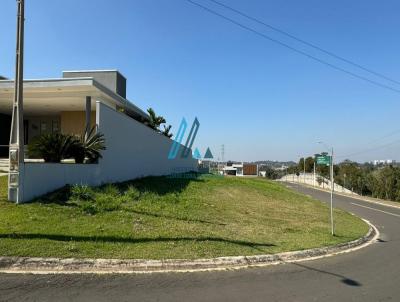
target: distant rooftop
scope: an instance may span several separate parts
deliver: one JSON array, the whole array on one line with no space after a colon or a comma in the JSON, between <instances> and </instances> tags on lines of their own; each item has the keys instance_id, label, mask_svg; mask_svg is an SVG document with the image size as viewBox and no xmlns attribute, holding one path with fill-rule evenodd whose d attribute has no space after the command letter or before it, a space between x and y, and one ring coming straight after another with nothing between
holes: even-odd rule
<instances>
[{"instance_id":1,"label":"distant rooftop","mask_svg":"<svg viewBox=\"0 0 400 302\"><path fill-rule=\"evenodd\" d=\"M0 80L7 80L7 78L3 76L0 75Z\"/></svg>"}]
</instances>

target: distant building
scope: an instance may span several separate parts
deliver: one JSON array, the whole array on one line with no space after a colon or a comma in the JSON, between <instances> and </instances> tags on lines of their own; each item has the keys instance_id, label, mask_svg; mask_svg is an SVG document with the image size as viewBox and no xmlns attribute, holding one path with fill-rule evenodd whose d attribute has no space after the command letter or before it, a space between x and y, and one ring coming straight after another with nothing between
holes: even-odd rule
<instances>
[{"instance_id":1,"label":"distant building","mask_svg":"<svg viewBox=\"0 0 400 302\"><path fill-rule=\"evenodd\" d=\"M256 164L249 164L243 163L239 164L233 163L228 163L223 169L223 174L225 175L240 176L258 176L258 165Z\"/></svg>"},{"instance_id":2,"label":"distant building","mask_svg":"<svg viewBox=\"0 0 400 302\"><path fill-rule=\"evenodd\" d=\"M284 171L289 168L288 166L284 165L280 166L282 167L274 167L273 169L276 171Z\"/></svg>"},{"instance_id":3,"label":"distant building","mask_svg":"<svg viewBox=\"0 0 400 302\"><path fill-rule=\"evenodd\" d=\"M375 166L384 165L392 165L396 164L396 160L390 159L386 159L388 160L375 160L371 163Z\"/></svg>"}]
</instances>

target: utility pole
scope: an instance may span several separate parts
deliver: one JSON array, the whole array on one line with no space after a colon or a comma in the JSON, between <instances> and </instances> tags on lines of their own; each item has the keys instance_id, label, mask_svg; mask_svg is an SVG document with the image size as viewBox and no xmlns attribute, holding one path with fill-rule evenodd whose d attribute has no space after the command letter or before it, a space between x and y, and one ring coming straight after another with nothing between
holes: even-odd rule
<instances>
[{"instance_id":1,"label":"utility pole","mask_svg":"<svg viewBox=\"0 0 400 302\"><path fill-rule=\"evenodd\" d=\"M18 203L22 201L23 197L24 153L24 147L23 102L23 66L24 44L24 0L17 0L17 30L16 53L15 80L15 86L11 127L9 153L10 168L8 181L9 183L8 199Z\"/></svg>"}]
</instances>

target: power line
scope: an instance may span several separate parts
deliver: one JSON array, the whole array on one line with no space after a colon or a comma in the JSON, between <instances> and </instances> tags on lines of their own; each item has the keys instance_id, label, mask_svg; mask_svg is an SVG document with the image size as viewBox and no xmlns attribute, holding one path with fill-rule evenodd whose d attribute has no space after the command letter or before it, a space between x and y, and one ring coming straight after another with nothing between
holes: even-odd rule
<instances>
[{"instance_id":1,"label":"power line","mask_svg":"<svg viewBox=\"0 0 400 302\"><path fill-rule=\"evenodd\" d=\"M347 63L363 70L383 79L384 79L396 84L400 84L400 82L378 72L374 71L355 62L345 58L332 52L322 48L312 43L308 42L285 31L269 24L261 20L251 16L241 11L230 6L215 0L208 0L218 5L234 12L248 19L258 23L277 32L293 39L297 41L322 52L332 57Z\"/></svg>"},{"instance_id":2,"label":"power line","mask_svg":"<svg viewBox=\"0 0 400 302\"><path fill-rule=\"evenodd\" d=\"M336 158L347 158L353 156L362 154L377 150L389 147L400 143L400 140L397 140L390 143L376 147L367 149L357 152L356 152L349 154L340 156L336 156Z\"/></svg>"},{"instance_id":3,"label":"power line","mask_svg":"<svg viewBox=\"0 0 400 302\"><path fill-rule=\"evenodd\" d=\"M398 130L396 130L389 133L379 138L375 139L374 140L369 143L372 144L379 142L399 133L400 133L400 129Z\"/></svg>"},{"instance_id":4,"label":"power line","mask_svg":"<svg viewBox=\"0 0 400 302\"><path fill-rule=\"evenodd\" d=\"M295 48L287 44L276 39L272 38L265 34L247 26L237 21L219 13L209 8L191 0L185 0L188 2L204 10L225 20L238 26L259 36L282 46L322 64L349 75L367 82L376 86L390 90L394 92L400 93L400 90L392 87L370 79L347 70L325 61L307 53L301 50Z\"/></svg>"},{"instance_id":5,"label":"power line","mask_svg":"<svg viewBox=\"0 0 400 302\"><path fill-rule=\"evenodd\" d=\"M397 140L390 143L383 145L375 147L369 148L353 153L345 155L339 156L336 157L343 158L356 155L365 153L376 150L376 149L380 149L391 146L397 144L400 140ZM393 131L385 135L375 139L369 142L369 144L374 144L399 133L400 133L400 129Z\"/></svg>"}]
</instances>

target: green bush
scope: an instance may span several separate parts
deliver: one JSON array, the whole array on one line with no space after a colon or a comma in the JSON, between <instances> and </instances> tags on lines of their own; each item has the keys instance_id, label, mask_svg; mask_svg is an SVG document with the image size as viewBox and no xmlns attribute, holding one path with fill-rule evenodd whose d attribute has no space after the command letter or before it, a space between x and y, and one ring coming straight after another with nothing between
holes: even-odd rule
<instances>
[{"instance_id":1,"label":"green bush","mask_svg":"<svg viewBox=\"0 0 400 302\"><path fill-rule=\"evenodd\" d=\"M71 198L76 201L85 201L92 200L94 196L94 193L92 188L86 185L74 185L71 189Z\"/></svg>"},{"instance_id":2,"label":"green bush","mask_svg":"<svg viewBox=\"0 0 400 302\"><path fill-rule=\"evenodd\" d=\"M112 196L113 197L119 197L121 195L120 192L120 191L116 185L112 184L108 184L101 187L100 188L101 193Z\"/></svg>"},{"instance_id":3,"label":"green bush","mask_svg":"<svg viewBox=\"0 0 400 302\"><path fill-rule=\"evenodd\" d=\"M108 212L120 210L123 201L124 200L119 197L106 194L98 194L97 193L95 202L96 206L98 212Z\"/></svg>"},{"instance_id":4,"label":"green bush","mask_svg":"<svg viewBox=\"0 0 400 302\"><path fill-rule=\"evenodd\" d=\"M57 133L46 134L36 137L28 146L28 155L32 158L42 158L45 162L56 163L60 163L62 159L73 158L75 162L80 164L84 162L86 157L88 163L96 163L101 156L101 151L106 149L104 135L98 132L96 127L94 127L89 130L79 137L72 135Z\"/></svg>"},{"instance_id":5,"label":"green bush","mask_svg":"<svg viewBox=\"0 0 400 302\"><path fill-rule=\"evenodd\" d=\"M68 157L70 152L71 148L79 142L74 136L61 134L62 133L53 133L49 134L42 135L34 139L28 146L28 153L29 157L34 158L43 158L45 162L55 163L59 163L63 159Z\"/></svg>"},{"instance_id":6,"label":"green bush","mask_svg":"<svg viewBox=\"0 0 400 302\"><path fill-rule=\"evenodd\" d=\"M125 192L124 195L125 200L129 202L130 201L135 201L139 200L141 194L140 193L138 189L131 185L130 185Z\"/></svg>"},{"instance_id":7,"label":"green bush","mask_svg":"<svg viewBox=\"0 0 400 302\"><path fill-rule=\"evenodd\" d=\"M95 203L90 201L86 201L86 202L79 203L78 205L82 212L90 215L94 215L98 213L99 212L97 207Z\"/></svg>"}]
</instances>

